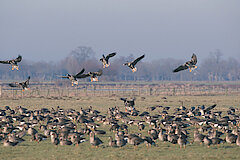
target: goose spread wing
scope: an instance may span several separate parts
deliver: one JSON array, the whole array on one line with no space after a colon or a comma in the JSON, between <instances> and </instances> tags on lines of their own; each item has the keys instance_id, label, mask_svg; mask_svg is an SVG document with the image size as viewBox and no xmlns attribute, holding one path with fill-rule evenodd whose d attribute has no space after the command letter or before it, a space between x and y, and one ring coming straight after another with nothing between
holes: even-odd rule
<instances>
[{"instance_id":1,"label":"goose spread wing","mask_svg":"<svg viewBox=\"0 0 240 160\"><path fill-rule=\"evenodd\" d=\"M22 56L20 55L13 61L18 62L20 62L22 60Z\"/></svg>"},{"instance_id":2,"label":"goose spread wing","mask_svg":"<svg viewBox=\"0 0 240 160\"><path fill-rule=\"evenodd\" d=\"M125 98L120 98L120 100L124 101L125 103L127 99Z\"/></svg>"},{"instance_id":3,"label":"goose spread wing","mask_svg":"<svg viewBox=\"0 0 240 160\"><path fill-rule=\"evenodd\" d=\"M132 62L133 65L136 65L139 61L145 57L145 55L143 55L139 57Z\"/></svg>"},{"instance_id":4,"label":"goose spread wing","mask_svg":"<svg viewBox=\"0 0 240 160\"><path fill-rule=\"evenodd\" d=\"M194 65L198 64L197 63L197 56L194 54L193 54L191 59L191 63Z\"/></svg>"},{"instance_id":5,"label":"goose spread wing","mask_svg":"<svg viewBox=\"0 0 240 160\"><path fill-rule=\"evenodd\" d=\"M6 64L10 64L10 61L8 60L6 61L0 61L0 63Z\"/></svg>"},{"instance_id":6,"label":"goose spread wing","mask_svg":"<svg viewBox=\"0 0 240 160\"><path fill-rule=\"evenodd\" d=\"M69 78L69 76L58 76L56 77L65 78Z\"/></svg>"},{"instance_id":7,"label":"goose spread wing","mask_svg":"<svg viewBox=\"0 0 240 160\"><path fill-rule=\"evenodd\" d=\"M211 110L216 107L216 104L213 105L207 108L206 109L205 111L207 112Z\"/></svg>"},{"instance_id":8,"label":"goose spread wing","mask_svg":"<svg viewBox=\"0 0 240 160\"><path fill-rule=\"evenodd\" d=\"M172 71L174 72L179 72L179 71L187 69L189 67L185 64L181 65L177 68Z\"/></svg>"},{"instance_id":9,"label":"goose spread wing","mask_svg":"<svg viewBox=\"0 0 240 160\"><path fill-rule=\"evenodd\" d=\"M116 55L115 51L114 53L111 53L106 56L106 60L107 60L111 57L115 56Z\"/></svg>"},{"instance_id":10,"label":"goose spread wing","mask_svg":"<svg viewBox=\"0 0 240 160\"><path fill-rule=\"evenodd\" d=\"M80 72L75 75L76 79L77 78L81 75L82 75L85 70L84 67Z\"/></svg>"},{"instance_id":11,"label":"goose spread wing","mask_svg":"<svg viewBox=\"0 0 240 160\"><path fill-rule=\"evenodd\" d=\"M85 78L90 76L90 74L88 73L86 74L82 74L75 78Z\"/></svg>"},{"instance_id":12,"label":"goose spread wing","mask_svg":"<svg viewBox=\"0 0 240 160\"><path fill-rule=\"evenodd\" d=\"M102 70L97 71L99 72L94 72L97 76L101 76L102 74Z\"/></svg>"},{"instance_id":13,"label":"goose spread wing","mask_svg":"<svg viewBox=\"0 0 240 160\"><path fill-rule=\"evenodd\" d=\"M8 84L10 87L19 87L21 85L17 82Z\"/></svg>"},{"instance_id":14,"label":"goose spread wing","mask_svg":"<svg viewBox=\"0 0 240 160\"><path fill-rule=\"evenodd\" d=\"M30 75L28 78L24 83L27 85L29 85L30 77Z\"/></svg>"}]
</instances>

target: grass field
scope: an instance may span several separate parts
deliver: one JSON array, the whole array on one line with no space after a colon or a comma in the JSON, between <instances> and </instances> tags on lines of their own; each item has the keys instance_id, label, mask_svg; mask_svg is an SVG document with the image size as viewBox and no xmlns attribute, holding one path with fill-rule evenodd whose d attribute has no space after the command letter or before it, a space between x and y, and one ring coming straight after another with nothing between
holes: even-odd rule
<instances>
[{"instance_id":1,"label":"grass field","mask_svg":"<svg viewBox=\"0 0 240 160\"><path fill-rule=\"evenodd\" d=\"M186 149L180 149L178 145L175 146L168 142L164 143L157 140L155 146L148 148L143 144L139 145L137 149L128 144L121 148L114 148L108 147L108 136L115 134L109 131L109 126L100 125L100 129L107 131L107 135L97 135L105 143L98 148L91 148L89 141L82 143L78 146L70 145L72 146L56 146L51 143L49 138L45 141L39 143L35 142L30 142L30 136L24 136L25 141L14 147L4 147L0 144L0 159L82 159L141 159L198 159L240 159L240 147L235 145L226 144L222 144L219 146L212 146L209 148L203 145L193 143L187 145ZM86 108L91 105L95 109L101 111L101 114L106 114L109 107L119 106L122 111L124 111L123 103L119 100L120 96L114 95L108 96L92 96L64 97L60 99L34 98L26 97L14 99L9 98L0 98L0 106L2 107L7 105L13 108L20 105L26 108L34 110L35 109L56 107L60 106L65 109L71 108L77 110L81 107ZM146 95L136 96L136 109L142 111L146 110L147 107L158 105L167 106L171 107L170 111L173 111L174 107L179 107L183 101L184 106L189 107L199 105L204 105L209 106L216 103L217 107L213 111L220 110L225 111L232 106L240 109L240 94L236 95L206 96L166 96L167 99L162 99L163 96L154 96ZM139 132L136 127L130 127L129 132L134 133ZM144 135L147 134L149 128L146 124L146 129L140 132ZM190 137L189 141L191 141L192 134L192 130L190 130ZM152 114L157 113L155 110Z\"/></svg>"}]
</instances>

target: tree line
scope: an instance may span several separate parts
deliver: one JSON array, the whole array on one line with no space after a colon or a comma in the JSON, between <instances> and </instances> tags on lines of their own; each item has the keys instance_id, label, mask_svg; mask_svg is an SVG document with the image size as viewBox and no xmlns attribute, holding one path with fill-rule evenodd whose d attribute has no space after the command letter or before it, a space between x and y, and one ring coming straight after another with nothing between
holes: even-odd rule
<instances>
[{"instance_id":1,"label":"tree line","mask_svg":"<svg viewBox=\"0 0 240 160\"><path fill-rule=\"evenodd\" d=\"M185 62L186 60L175 59L173 58L160 59L151 61L152 62L140 61L137 65L137 72L133 73L128 67L122 65L122 64L135 58L133 55L125 56L118 55L110 60L111 65L107 68L103 69L103 74L100 78L101 81L236 81L240 80L240 61L234 58L223 59L222 54L220 50L216 50L215 52L209 54L207 58L198 61L198 68L194 71L190 73L189 71L184 71L177 73L173 73L172 70ZM99 62L100 57L96 57L95 53L91 47L79 46L68 54L65 58L58 62L34 62L23 60L20 64L20 71L10 71L9 65L0 64L0 80L21 80L25 79L30 75L34 81L54 81L60 79L56 76L61 75L66 75L67 73L74 74L78 73L82 68L85 68L86 72L91 71L95 71L102 69L102 65L100 61ZM87 78L79 81L89 81L89 79Z\"/></svg>"}]
</instances>

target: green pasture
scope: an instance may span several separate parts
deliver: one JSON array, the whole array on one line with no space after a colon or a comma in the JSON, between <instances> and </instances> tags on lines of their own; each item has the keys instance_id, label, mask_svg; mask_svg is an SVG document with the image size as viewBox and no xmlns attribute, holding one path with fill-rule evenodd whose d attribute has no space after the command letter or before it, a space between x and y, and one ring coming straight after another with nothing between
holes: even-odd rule
<instances>
[{"instance_id":1,"label":"green pasture","mask_svg":"<svg viewBox=\"0 0 240 160\"><path fill-rule=\"evenodd\" d=\"M212 146L209 148L203 145L193 143L187 145L186 149L180 149L178 145L173 145L168 142L164 143L157 140L155 146L148 148L143 144L139 145L137 149L128 144L121 148L114 148L108 147L108 136L114 136L114 133L109 131L109 126L105 126L101 124L100 128L107 131L107 135L98 135L99 138L103 140L104 143L98 148L92 148L88 141L82 143L78 146L70 145L72 146L56 146L50 143L50 139L48 139L39 143L35 142L30 142L30 136L24 136L25 141L14 147L4 147L1 143L0 148L0 159L77 159L97 159L95 160L104 159L136 159L182 159L186 160L201 159L240 159L240 147L235 145L223 144L219 146ZM86 108L91 105L94 109L99 110L101 114L106 115L108 107L120 106L120 110L124 111L123 102L119 100L120 96L115 95L107 96L100 96L94 96L62 97L61 99L47 98L22 97L14 98L9 97L0 99L0 106L3 107L7 105L13 108L20 105L31 110L43 108L55 108L59 106L65 109L71 108L77 110L81 107ZM147 110L147 107L158 105L167 106L171 107L170 112L173 112L175 107L179 107L182 103L187 107L202 105L209 106L216 103L217 107L213 110L221 110L226 111L231 106L238 108L240 107L240 95L218 96L166 96L167 99L163 99L163 96L152 96L148 95L146 96L136 96L136 109L141 112ZM136 127L129 127L129 133L135 133L139 132ZM140 133L146 135L149 128L146 124L146 129ZM189 141L191 141L193 129L189 129L190 137ZM158 114L157 110L150 114ZM90 137L85 136L87 140Z\"/></svg>"}]
</instances>

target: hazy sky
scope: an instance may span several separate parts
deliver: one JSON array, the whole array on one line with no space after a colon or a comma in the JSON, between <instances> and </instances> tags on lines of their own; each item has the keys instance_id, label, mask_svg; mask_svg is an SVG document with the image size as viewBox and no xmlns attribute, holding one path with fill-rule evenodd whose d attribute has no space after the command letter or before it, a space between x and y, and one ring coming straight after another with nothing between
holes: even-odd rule
<instances>
[{"instance_id":1,"label":"hazy sky","mask_svg":"<svg viewBox=\"0 0 240 160\"><path fill-rule=\"evenodd\" d=\"M0 0L0 59L14 58L20 53L25 59L38 61L43 60L45 61L62 59L74 49L79 46L88 46L93 48L97 56L101 56L102 53L116 52L120 55L126 56L132 54L137 57L142 54L146 54L146 61L162 58L170 58L189 59L193 52L197 54L199 59L207 57L210 52L220 49L225 56L237 56L240 60L240 0Z\"/></svg>"}]
</instances>

